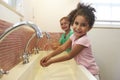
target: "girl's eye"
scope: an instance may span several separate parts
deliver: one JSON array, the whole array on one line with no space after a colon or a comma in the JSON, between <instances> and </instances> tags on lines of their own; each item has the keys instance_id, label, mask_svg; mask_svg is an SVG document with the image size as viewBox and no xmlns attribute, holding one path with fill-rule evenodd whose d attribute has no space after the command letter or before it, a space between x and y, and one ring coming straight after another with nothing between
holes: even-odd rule
<instances>
[{"instance_id":1,"label":"girl's eye","mask_svg":"<svg viewBox=\"0 0 120 80\"><path fill-rule=\"evenodd\" d=\"M88 25L86 23L82 23L81 22L80 26L84 27ZM79 25L79 23L77 22L73 23L76 25Z\"/></svg>"},{"instance_id":2,"label":"girl's eye","mask_svg":"<svg viewBox=\"0 0 120 80\"><path fill-rule=\"evenodd\" d=\"M63 25L62 23L61 26Z\"/></svg>"},{"instance_id":3,"label":"girl's eye","mask_svg":"<svg viewBox=\"0 0 120 80\"><path fill-rule=\"evenodd\" d=\"M80 23L76 22L75 21L75 25L78 25Z\"/></svg>"}]
</instances>

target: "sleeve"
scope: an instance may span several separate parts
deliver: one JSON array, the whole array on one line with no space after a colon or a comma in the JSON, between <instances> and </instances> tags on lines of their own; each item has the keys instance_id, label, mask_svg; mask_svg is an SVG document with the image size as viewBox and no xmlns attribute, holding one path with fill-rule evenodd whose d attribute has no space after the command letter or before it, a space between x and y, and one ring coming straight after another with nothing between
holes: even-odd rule
<instances>
[{"instance_id":1,"label":"sleeve","mask_svg":"<svg viewBox=\"0 0 120 80\"><path fill-rule=\"evenodd\" d=\"M89 47L91 45L89 40L87 36L84 36L82 37L75 42L77 44L84 45L82 46Z\"/></svg>"}]
</instances>

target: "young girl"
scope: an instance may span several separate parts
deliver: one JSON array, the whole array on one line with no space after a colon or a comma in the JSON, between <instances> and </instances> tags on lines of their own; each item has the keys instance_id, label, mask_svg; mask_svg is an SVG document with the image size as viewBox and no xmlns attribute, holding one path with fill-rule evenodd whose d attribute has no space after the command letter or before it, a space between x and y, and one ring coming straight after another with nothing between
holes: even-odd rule
<instances>
[{"instance_id":1,"label":"young girl","mask_svg":"<svg viewBox=\"0 0 120 80\"><path fill-rule=\"evenodd\" d=\"M70 59L74 58L76 62L78 65L82 65L90 72L95 76L99 75L98 74L98 70L99 72L98 66L96 64L95 59L92 53L91 46L89 38L88 40L87 32L91 30L93 25L95 21L95 14L94 16L95 9L90 6L91 5L86 5L79 3L76 9L72 11L69 15L70 19L71 19L73 28L74 34L71 35L70 39L69 39L62 45L54 51L43 58L41 59L40 64L44 67L45 67L53 63L65 61ZM70 47L73 49L68 53L70 54L66 54L63 56L55 58L51 58L59 54L64 51L68 48Z\"/></svg>"},{"instance_id":2,"label":"young girl","mask_svg":"<svg viewBox=\"0 0 120 80\"><path fill-rule=\"evenodd\" d=\"M52 44L54 45L52 46L55 50L57 48L61 45L65 43L73 33L73 32L70 27L70 22L68 17L62 17L60 20L60 24L61 28L64 32L61 36L59 40L59 43ZM68 52L70 52L71 49L69 48L65 50Z\"/></svg>"}]
</instances>

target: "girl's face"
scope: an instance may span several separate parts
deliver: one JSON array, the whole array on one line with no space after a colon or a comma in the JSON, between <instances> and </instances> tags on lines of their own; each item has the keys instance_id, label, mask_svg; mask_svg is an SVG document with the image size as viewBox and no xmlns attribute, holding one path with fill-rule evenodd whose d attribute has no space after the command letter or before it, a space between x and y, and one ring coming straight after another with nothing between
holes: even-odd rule
<instances>
[{"instance_id":1,"label":"girl's face","mask_svg":"<svg viewBox=\"0 0 120 80\"><path fill-rule=\"evenodd\" d=\"M85 18L84 16L77 16L74 21L73 26L73 30L76 37L77 38L79 38L87 33L90 29L88 22Z\"/></svg>"},{"instance_id":2,"label":"girl's face","mask_svg":"<svg viewBox=\"0 0 120 80\"><path fill-rule=\"evenodd\" d=\"M69 21L68 21L64 19L60 21L61 29L65 31L68 31L70 28L69 23L70 25Z\"/></svg>"}]
</instances>

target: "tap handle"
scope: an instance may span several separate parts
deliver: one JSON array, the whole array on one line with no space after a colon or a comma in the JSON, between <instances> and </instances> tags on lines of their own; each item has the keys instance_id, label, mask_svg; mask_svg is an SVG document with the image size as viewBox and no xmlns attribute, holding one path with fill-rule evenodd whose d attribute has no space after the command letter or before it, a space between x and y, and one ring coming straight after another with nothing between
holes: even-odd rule
<instances>
[{"instance_id":1,"label":"tap handle","mask_svg":"<svg viewBox=\"0 0 120 80\"><path fill-rule=\"evenodd\" d=\"M10 71L6 71L2 69L0 69L0 74L8 74L9 72Z\"/></svg>"}]
</instances>

